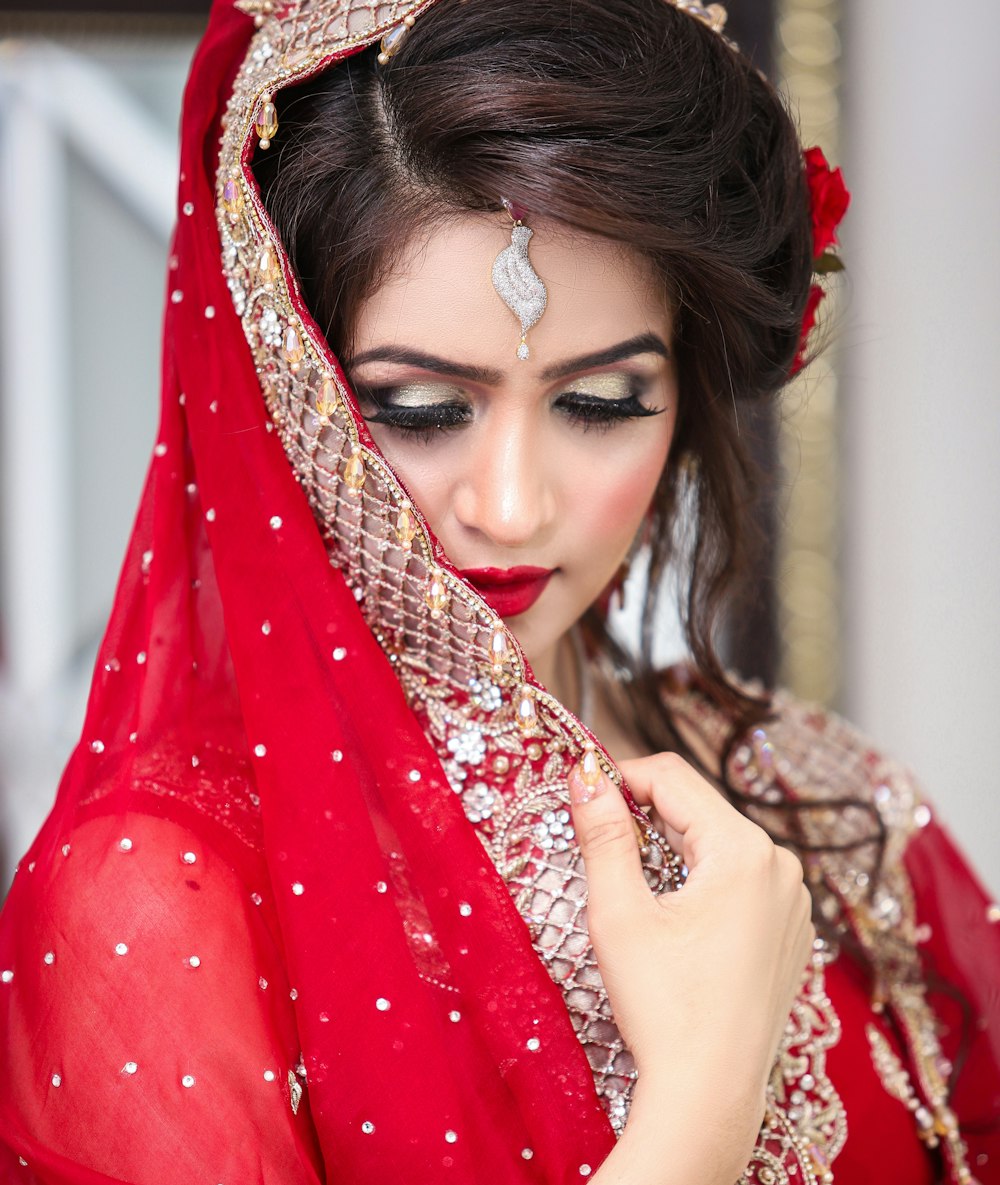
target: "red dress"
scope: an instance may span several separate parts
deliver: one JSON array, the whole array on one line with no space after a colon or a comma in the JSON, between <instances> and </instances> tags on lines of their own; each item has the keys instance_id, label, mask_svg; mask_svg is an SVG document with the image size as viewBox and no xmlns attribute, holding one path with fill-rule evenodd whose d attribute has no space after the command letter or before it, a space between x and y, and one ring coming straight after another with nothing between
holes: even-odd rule
<instances>
[{"instance_id":1,"label":"red dress","mask_svg":"<svg viewBox=\"0 0 1000 1185\"><path fill-rule=\"evenodd\" d=\"M301 999L283 941L250 762L234 744L205 747L196 769L185 752L166 750L137 769L125 818L90 805L40 878L45 831L22 862L0 923L3 945L19 954L1 996L5 1015L0 1127L6 1148L2 1180L70 1183L108 1181L163 1185L195 1179L304 1183L339 1179L336 1159L310 1111L330 1075L350 1077L338 997L316 1015L329 1037L319 1051L303 1053ZM842 768L852 760L893 792L893 810L882 792L883 807L897 824L910 812L903 859L889 879L904 906L890 915L893 930L913 936L923 967L939 976L944 990L928 994L933 1013L923 1007L922 988L900 992L885 984L886 1006L874 1009L871 976L854 954L844 948L824 968L829 1011L815 1022L805 1104L798 1128L839 1183L893 1182L905 1185L964 1180L961 1162L985 1185L1000 1180L1000 1076L998 1072L1000 929L985 895L941 828L916 798L903 807L909 780L837 719L781 700L775 722L733 756L740 785L780 782L802 794L802 753ZM954 1064L962 1040L970 1042L952 1100L966 1150L958 1164L948 1156L923 1088L940 1038L942 1056ZM710 735L725 720L693 691L669 697L672 710ZM376 1135L385 1109L360 1103L352 1117L355 1133ZM818 794L858 792L861 787L812 784ZM548 1179L523 1160L523 1181ZM777 1169L771 1179L758 1168L758 1180L796 1180ZM370 886L373 903L388 897L378 883Z\"/></svg>"}]
</instances>

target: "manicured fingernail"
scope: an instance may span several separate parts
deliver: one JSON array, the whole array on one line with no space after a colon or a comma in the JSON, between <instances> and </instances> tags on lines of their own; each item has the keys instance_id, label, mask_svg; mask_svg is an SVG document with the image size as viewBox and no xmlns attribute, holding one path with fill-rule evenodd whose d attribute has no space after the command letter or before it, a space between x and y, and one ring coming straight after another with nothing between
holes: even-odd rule
<instances>
[{"instance_id":1,"label":"manicured fingernail","mask_svg":"<svg viewBox=\"0 0 1000 1185\"><path fill-rule=\"evenodd\" d=\"M595 752L592 746L587 746L580 761L571 772L568 779L571 798L574 803L580 805L589 802L606 788L607 780L601 768Z\"/></svg>"}]
</instances>

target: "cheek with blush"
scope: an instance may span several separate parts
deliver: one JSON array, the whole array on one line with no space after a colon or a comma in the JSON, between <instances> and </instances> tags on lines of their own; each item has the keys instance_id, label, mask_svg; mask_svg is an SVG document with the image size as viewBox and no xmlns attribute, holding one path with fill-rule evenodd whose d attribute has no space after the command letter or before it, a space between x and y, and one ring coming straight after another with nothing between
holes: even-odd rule
<instances>
[{"instance_id":1,"label":"cheek with blush","mask_svg":"<svg viewBox=\"0 0 1000 1185\"><path fill-rule=\"evenodd\" d=\"M589 561L593 568L592 581L596 590L600 591L614 575L640 529L651 502L666 460L668 442L661 448L646 450L640 455L632 457L630 463L605 467L591 472L586 483L581 483L576 504L580 507L578 533L582 554L589 553Z\"/></svg>"}]
</instances>

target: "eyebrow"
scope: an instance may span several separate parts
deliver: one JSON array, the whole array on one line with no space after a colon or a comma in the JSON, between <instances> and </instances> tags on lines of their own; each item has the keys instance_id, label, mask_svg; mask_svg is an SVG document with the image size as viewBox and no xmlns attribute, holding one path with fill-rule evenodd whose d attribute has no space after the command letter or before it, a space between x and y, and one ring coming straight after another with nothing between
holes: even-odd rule
<instances>
[{"instance_id":1,"label":"eyebrow","mask_svg":"<svg viewBox=\"0 0 1000 1185\"><path fill-rule=\"evenodd\" d=\"M464 364L445 359L405 346L380 346L364 352L345 362L345 371L373 361L384 361L417 367L431 372L488 386L499 386L506 375L500 370ZM640 354L654 353L668 359L672 356L666 344L657 334L645 333L634 337L605 349L567 359L549 366L541 372L541 380L546 381L561 378L581 371L612 364Z\"/></svg>"}]
</instances>

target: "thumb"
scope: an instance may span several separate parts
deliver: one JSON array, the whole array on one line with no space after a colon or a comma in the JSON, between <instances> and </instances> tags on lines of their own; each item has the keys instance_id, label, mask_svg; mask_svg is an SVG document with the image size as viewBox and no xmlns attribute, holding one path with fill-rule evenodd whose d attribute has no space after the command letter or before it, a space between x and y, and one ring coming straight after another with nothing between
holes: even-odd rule
<instances>
[{"instance_id":1,"label":"thumb","mask_svg":"<svg viewBox=\"0 0 1000 1185\"><path fill-rule=\"evenodd\" d=\"M638 895L648 896L648 888L643 875L635 822L622 794L600 768L593 749L587 748L581 762L572 769L568 780L574 829L583 858L588 882L589 908L592 918L595 907L613 913L635 907Z\"/></svg>"}]
</instances>

